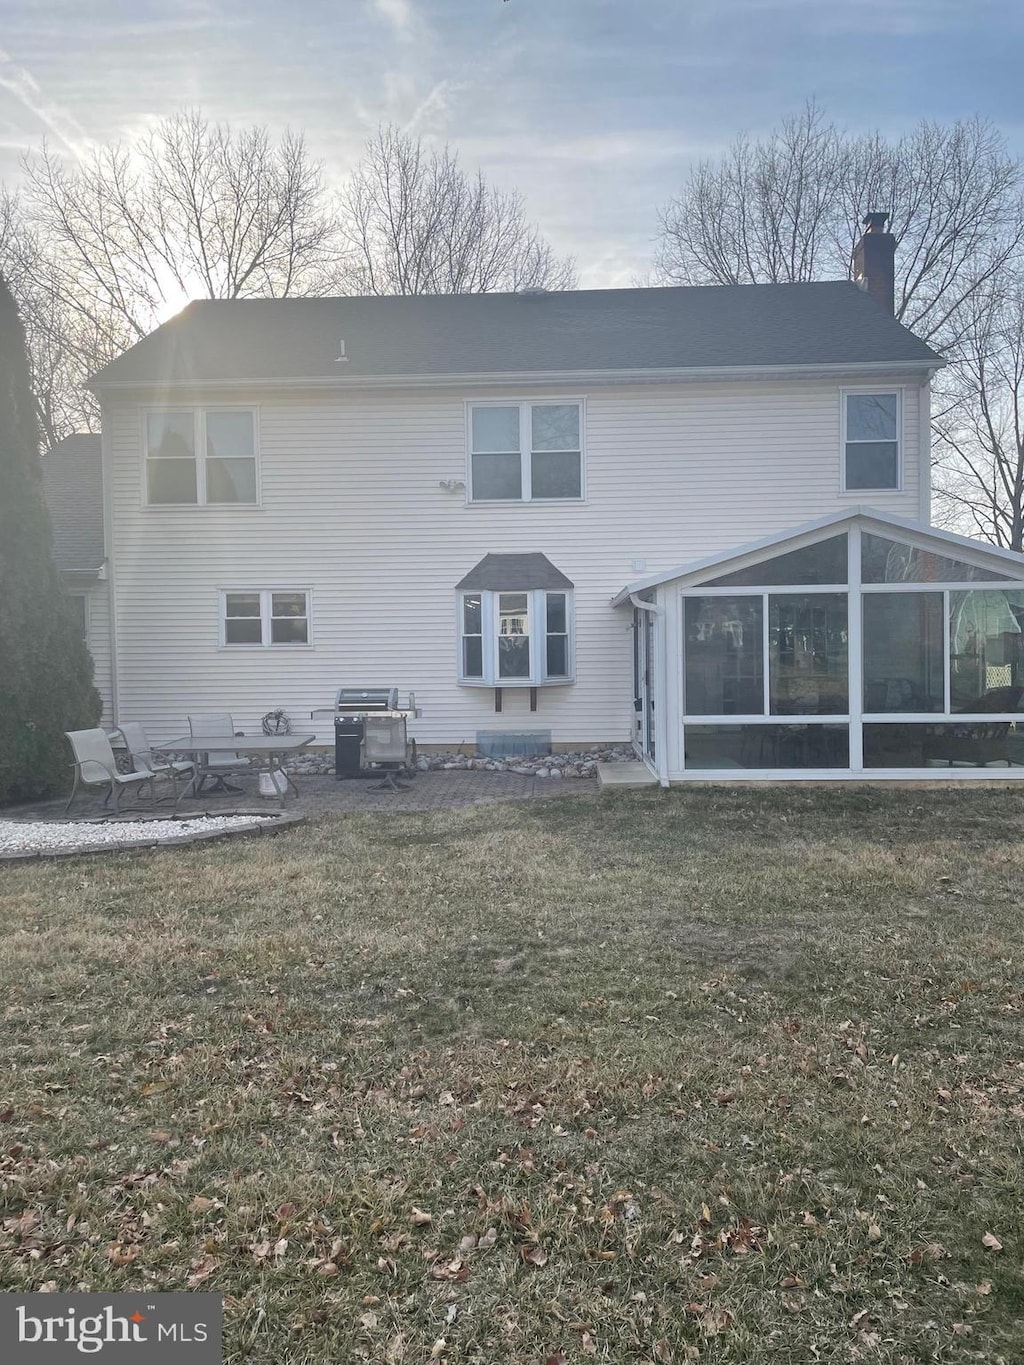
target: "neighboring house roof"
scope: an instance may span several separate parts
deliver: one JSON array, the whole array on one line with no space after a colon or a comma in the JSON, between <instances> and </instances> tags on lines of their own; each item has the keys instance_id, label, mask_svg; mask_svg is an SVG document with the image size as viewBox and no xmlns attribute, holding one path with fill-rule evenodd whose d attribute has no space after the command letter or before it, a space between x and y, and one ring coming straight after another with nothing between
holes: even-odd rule
<instances>
[{"instance_id":1,"label":"neighboring house roof","mask_svg":"<svg viewBox=\"0 0 1024 1365\"><path fill-rule=\"evenodd\" d=\"M77 434L67 437L42 458L44 494L49 509L53 530L55 563L62 572L97 572L105 561L101 461L101 439L99 435Z\"/></svg>"},{"instance_id":2,"label":"neighboring house roof","mask_svg":"<svg viewBox=\"0 0 1024 1365\"><path fill-rule=\"evenodd\" d=\"M913 367L942 365L941 358L850 281L812 283L393 297L209 300L194 302L93 377L92 384L200 384L270 381L330 383L478 376L514 378L519 375L628 373L896 364Z\"/></svg>"},{"instance_id":3,"label":"neighboring house roof","mask_svg":"<svg viewBox=\"0 0 1024 1365\"><path fill-rule=\"evenodd\" d=\"M456 590L497 591L570 590L574 584L541 553L515 553L501 554L489 553L456 585Z\"/></svg>"},{"instance_id":4,"label":"neighboring house roof","mask_svg":"<svg viewBox=\"0 0 1024 1365\"><path fill-rule=\"evenodd\" d=\"M734 547L724 552L694 560L665 571L645 576L626 585L612 600L612 607L625 604L631 595L644 592L668 582L690 579L697 583L729 573L733 561L752 562L775 555L789 542L807 537L816 538L815 533L841 532L846 525L855 521L880 534L891 532L895 538L908 540L1006 575L1008 579L1024 580L1024 554L985 543L864 505L853 506L801 524L793 528ZM995 582L978 586L999 586Z\"/></svg>"}]
</instances>

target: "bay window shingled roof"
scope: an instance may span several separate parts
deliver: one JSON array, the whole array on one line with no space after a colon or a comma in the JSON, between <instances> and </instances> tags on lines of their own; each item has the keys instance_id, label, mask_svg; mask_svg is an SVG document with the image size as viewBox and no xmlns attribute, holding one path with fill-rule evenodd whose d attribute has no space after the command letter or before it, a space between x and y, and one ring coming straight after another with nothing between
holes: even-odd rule
<instances>
[{"instance_id":1,"label":"bay window shingled roof","mask_svg":"<svg viewBox=\"0 0 1024 1365\"><path fill-rule=\"evenodd\" d=\"M592 290L503 294L219 300L196 301L99 372L92 384L206 384L270 380L324 382L483 375L633 371L902 363L912 367L941 364L941 358L851 282Z\"/></svg>"},{"instance_id":2,"label":"bay window shingled roof","mask_svg":"<svg viewBox=\"0 0 1024 1365\"><path fill-rule=\"evenodd\" d=\"M456 586L456 590L509 592L542 590L559 591L573 588L573 582L552 564L543 553L492 553L486 555Z\"/></svg>"}]
</instances>

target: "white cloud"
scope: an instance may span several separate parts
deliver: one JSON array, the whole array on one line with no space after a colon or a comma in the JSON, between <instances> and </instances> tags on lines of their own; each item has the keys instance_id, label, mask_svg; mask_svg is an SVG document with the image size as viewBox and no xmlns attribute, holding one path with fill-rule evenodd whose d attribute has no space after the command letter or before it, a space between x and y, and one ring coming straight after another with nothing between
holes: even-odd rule
<instances>
[{"instance_id":1,"label":"white cloud","mask_svg":"<svg viewBox=\"0 0 1024 1365\"><path fill-rule=\"evenodd\" d=\"M371 0L376 14L391 26L398 36L407 39L412 38L416 20L410 0Z\"/></svg>"},{"instance_id":2,"label":"white cloud","mask_svg":"<svg viewBox=\"0 0 1024 1365\"><path fill-rule=\"evenodd\" d=\"M47 98L39 84L27 69L16 62L4 49L0 48L0 88L7 91L44 126L47 132L57 139L64 149L79 159L86 153L90 145L85 131L74 117L59 105Z\"/></svg>"}]
</instances>

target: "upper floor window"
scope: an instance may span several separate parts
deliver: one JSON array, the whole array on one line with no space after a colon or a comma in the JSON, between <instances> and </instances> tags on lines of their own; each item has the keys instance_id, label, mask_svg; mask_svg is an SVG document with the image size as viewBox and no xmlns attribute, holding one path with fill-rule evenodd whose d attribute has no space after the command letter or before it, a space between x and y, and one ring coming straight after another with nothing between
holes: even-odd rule
<instances>
[{"instance_id":1,"label":"upper floor window","mask_svg":"<svg viewBox=\"0 0 1024 1365\"><path fill-rule=\"evenodd\" d=\"M564 591L509 592L484 590L462 593L460 600L460 680L493 686L538 685L550 682L568 682L572 676L570 649L572 602L570 594Z\"/></svg>"},{"instance_id":2,"label":"upper floor window","mask_svg":"<svg viewBox=\"0 0 1024 1365\"><path fill-rule=\"evenodd\" d=\"M221 592L221 635L223 646L307 646L310 642L309 617L309 594L305 591L248 590Z\"/></svg>"},{"instance_id":3,"label":"upper floor window","mask_svg":"<svg viewBox=\"0 0 1024 1365\"><path fill-rule=\"evenodd\" d=\"M483 403L470 405L470 496L472 501L515 501L581 499L583 494L582 457L582 409L579 401L550 403L528 402L512 404Z\"/></svg>"},{"instance_id":4,"label":"upper floor window","mask_svg":"<svg viewBox=\"0 0 1024 1365\"><path fill-rule=\"evenodd\" d=\"M901 485L901 407L899 390L881 392L847 392L843 395L844 459L844 475L843 486L846 491L873 490L898 490Z\"/></svg>"},{"instance_id":5,"label":"upper floor window","mask_svg":"<svg viewBox=\"0 0 1024 1365\"><path fill-rule=\"evenodd\" d=\"M152 505L204 505L257 504L255 434L255 415L251 410L175 408L145 412L145 443L147 504Z\"/></svg>"}]
</instances>

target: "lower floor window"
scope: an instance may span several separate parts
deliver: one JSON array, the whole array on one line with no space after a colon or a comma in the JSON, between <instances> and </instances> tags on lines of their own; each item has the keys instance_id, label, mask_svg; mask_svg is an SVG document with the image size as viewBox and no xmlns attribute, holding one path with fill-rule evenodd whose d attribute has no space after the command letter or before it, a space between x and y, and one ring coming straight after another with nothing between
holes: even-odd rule
<instances>
[{"instance_id":1,"label":"lower floor window","mask_svg":"<svg viewBox=\"0 0 1024 1365\"><path fill-rule=\"evenodd\" d=\"M249 590L221 592L222 642L224 646L307 646L310 642L309 619L309 593L304 590Z\"/></svg>"},{"instance_id":2,"label":"lower floor window","mask_svg":"<svg viewBox=\"0 0 1024 1365\"><path fill-rule=\"evenodd\" d=\"M495 686L538 685L548 682L568 682L572 676L571 637L571 595L564 591L535 590L528 592L481 591L460 593L460 631L459 680Z\"/></svg>"}]
</instances>

